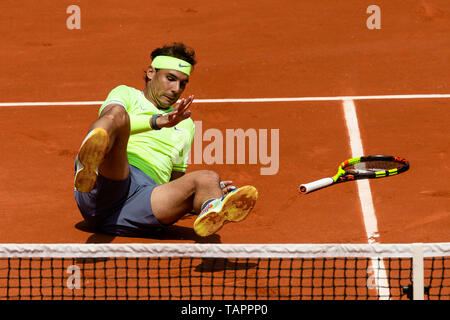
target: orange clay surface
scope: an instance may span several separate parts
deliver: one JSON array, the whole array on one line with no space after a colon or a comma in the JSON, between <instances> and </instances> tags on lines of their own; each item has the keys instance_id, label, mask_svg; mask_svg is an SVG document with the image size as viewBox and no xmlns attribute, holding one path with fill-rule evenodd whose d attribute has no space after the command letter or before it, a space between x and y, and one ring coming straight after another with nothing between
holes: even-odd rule
<instances>
[{"instance_id":1,"label":"orange clay surface","mask_svg":"<svg viewBox=\"0 0 450 320\"><path fill-rule=\"evenodd\" d=\"M360 0L332 1L262 0L257 2L244 0L216 1L197 0L184 2L170 0L144 1L88 1L20 0L0 3L0 102L51 102L102 101L116 85L125 84L141 89L144 85L143 72L150 63L149 56L152 49L166 43L181 41L196 49L199 62L184 95L195 94L197 99L307 97L363 95L450 93L449 63L450 59L450 5L448 0L410 0L380 0L375 2L381 7L381 30L369 30L366 26L367 8L373 2ZM83 106L42 106L0 107L0 243L173 242L246 243L366 243L367 239L356 183L351 182L334 186L306 195L297 192L299 184L335 174L338 163L352 156L341 101L316 102L198 103L192 106L192 119L202 123L203 132L212 127L225 133L226 129L279 129L279 171L273 175L260 175L261 163L253 164L192 164L188 170L209 169L217 171L224 180L233 180L236 185L254 185L259 191L259 199L253 212L242 223L225 225L217 234L204 238L196 236L192 228L194 216L188 215L164 231L146 238L114 237L85 230L73 196L73 171L75 156L90 124L96 119L99 104ZM370 182L380 237L376 240L383 243L448 242L450 226L450 99L354 100L365 154L399 155L411 161L411 170L398 176ZM75 3L81 7L81 30L66 29L66 7Z\"/></svg>"}]
</instances>

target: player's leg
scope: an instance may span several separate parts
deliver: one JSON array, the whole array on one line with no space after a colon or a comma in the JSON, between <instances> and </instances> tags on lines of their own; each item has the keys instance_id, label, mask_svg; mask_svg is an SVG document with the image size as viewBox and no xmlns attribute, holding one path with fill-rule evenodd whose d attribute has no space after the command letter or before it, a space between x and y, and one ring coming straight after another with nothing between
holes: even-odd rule
<instances>
[{"instance_id":1,"label":"player's leg","mask_svg":"<svg viewBox=\"0 0 450 320\"><path fill-rule=\"evenodd\" d=\"M90 192L94 186L97 179L97 172L108 179L115 180L122 180L127 178L129 174L129 165L126 152L128 140L130 132L130 122L129 117L126 111L122 106L116 105L110 105L105 108L98 119L91 126L87 135L80 148L77 159L78 163L75 179L75 186L78 191L83 192Z\"/></svg>"},{"instance_id":2,"label":"player's leg","mask_svg":"<svg viewBox=\"0 0 450 320\"><path fill-rule=\"evenodd\" d=\"M102 112L98 120L94 123L92 127L102 127L106 129L110 137L110 141L106 155L99 168L99 173L106 178L113 180L121 180L127 178L129 174L129 164L127 154L127 147L130 134L130 119L128 114L122 106L117 105L113 105L105 108Z\"/></svg>"},{"instance_id":3,"label":"player's leg","mask_svg":"<svg viewBox=\"0 0 450 320\"><path fill-rule=\"evenodd\" d=\"M189 173L173 181L157 186L153 191L151 197L151 207L156 218L163 224L170 224L177 220L187 213L192 212L199 213L203 204L209 199L220 198L223 194L220 185L220 178L218 174L212 171L204 170Z\"/></svg>"},{"instance_id":4,"label":"player's leg","mask_svg":"<svg viewBox=\"0 0 450 320\"><path fill-rule=\"evenodd\" d=\"M194 229L196 233L202 236L207 236L219 230L223 224L230 221L235 222L243 220L253 208L256 202L258 195L257 190L251 186L247 186L236 189L224 196L220 186L220 176L213 172L204 170L191 173L168 183L159 186L154 189L151 196L151 205L153 213L158 220L164 224L169 224L174 222L187 213L192 211L200 213L194 224Z\"/></svg>"}]
</instances>

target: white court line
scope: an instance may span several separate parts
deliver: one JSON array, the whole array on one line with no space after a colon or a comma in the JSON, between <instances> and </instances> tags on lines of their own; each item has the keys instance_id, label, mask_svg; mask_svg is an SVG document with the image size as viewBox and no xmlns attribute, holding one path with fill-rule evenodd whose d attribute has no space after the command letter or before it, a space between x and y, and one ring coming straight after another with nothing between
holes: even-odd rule
<instances>
[{"instance_id":1,"label":"white court line","mask_svg":"<svg viewBox=\"0 0 450 320\"><path fill-rule=\"evenodd\" d=\"M302 102L325 101L364 100L379 100L402 99L435 99L450 98L450 94L407 94L405 95L379 95L357 96L341 96L319 97L304 97L282 98L260 98L226 99L194 99L195 103L253 103L269 102ZM0 107L10 107L33 106L58 106L97 105L101 105L104 101L68 101L64 102L8 102L0 103Z\"/></svg>"},{"instance_id":2,"label":"white court line","mask_svg":"<svg viewBox=\"0 0 450 320\"><path fill-rule=\"evenodd\" d=\"M84 106L102 105L104 101L75 101L71 102L18 102L14 103L12 102L4 103L0 103L0 107L20 107L41 106L80 106L86 105Z\"/></svg>"},{"instance_id":3,"label":"white court line","mask_svg":"<svg viewBox=\"0 0 450 320\"><path fill-rule=\"evenodd\" d=\"M369 244L376 243L379 236L377 223L369 180L356 180L363 216L364 223ZM352 159L354 157L365 156L361 140L355 104L352 99L343 100L343 105L344 115L349 136L352 155ZM373 278L375 282L375 287L378 291L381 300L388 300L390 296L389 287L387 276L383 260L378 261L374 257L371 261L374 273Z\"/></svg>"},{"instance_id":4,"label":"white court line","mask_svg":"<svg viewBox=\"0 0 450 320\"><path fill-rule=\"evenodd\" d=\"M259 98L237 99L195 99L195 102L202 103L234 103L265 102L302 102L325 101L332 101L355 100L380 100L403 99L435 99L450 98L450 94L412 94L410 95L379 95L357 96L340 96L318 97L303 97L281 98Z\"/></svg>"},{"instance_id":5,"label":"white court line","mask_svg":"<svg viewBox=\"0 0 450 320\"><path fill-rule=\"evenodd\" d=\"M376 238L379 237L376 217L371 194L369 180L356 180L357 183L366 231L369 243L377 243ZM353 100L344 100L343 103L344 115L349 136L352 155L351 156L352 158L356 157L365 156L364 152L357 118L355 105Z\"/></svg>"}]
</instances>

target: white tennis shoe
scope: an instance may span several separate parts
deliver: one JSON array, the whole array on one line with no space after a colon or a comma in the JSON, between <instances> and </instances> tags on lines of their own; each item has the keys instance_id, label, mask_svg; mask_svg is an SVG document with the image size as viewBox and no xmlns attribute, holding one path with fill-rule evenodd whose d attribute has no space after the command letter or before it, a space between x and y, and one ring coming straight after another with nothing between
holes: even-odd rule
<instances>
[{"instance_id":1,"label":"white tennis shoe","mask_svg":"<svg viewBox=\"0 0 450 320\"><path fill-rule=\"evenodd\" d=\"M245 186L233 190L221 198L211 201L201 212L194 223L194 231L200 236L208 236L218 231L225 223L232 222L239 222L245 219L253 208L258 197L258 192L256 188L252 186Z\"/></svg>"}]
</instances>

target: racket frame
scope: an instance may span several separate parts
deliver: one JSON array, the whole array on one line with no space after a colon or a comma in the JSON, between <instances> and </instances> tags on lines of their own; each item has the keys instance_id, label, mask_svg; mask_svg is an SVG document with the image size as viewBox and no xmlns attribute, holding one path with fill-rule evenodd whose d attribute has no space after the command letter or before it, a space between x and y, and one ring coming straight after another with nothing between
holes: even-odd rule
<instances>
[{"instance_id":1,"label":"racket frame","mask_svg":"<svg viewBox=\"0 0 450 320\"><path fill-rule=\"evenodd\" d=\"M333 184L360 179L371 179L392 176L407 171L409 168L409 161L401 157L380 155L370 155L368 156L364 156L351 158L343 162L339 165L337 173L333 177L317 180L306 184L302 184L299 189L301 193L308 193L328 186ZM360 163L368 162L369 161L384 161L395 162L402 165L397 168L386 170L356 170L352 172L344 170L348 166Z\"/></svg>"}]
</instances>

